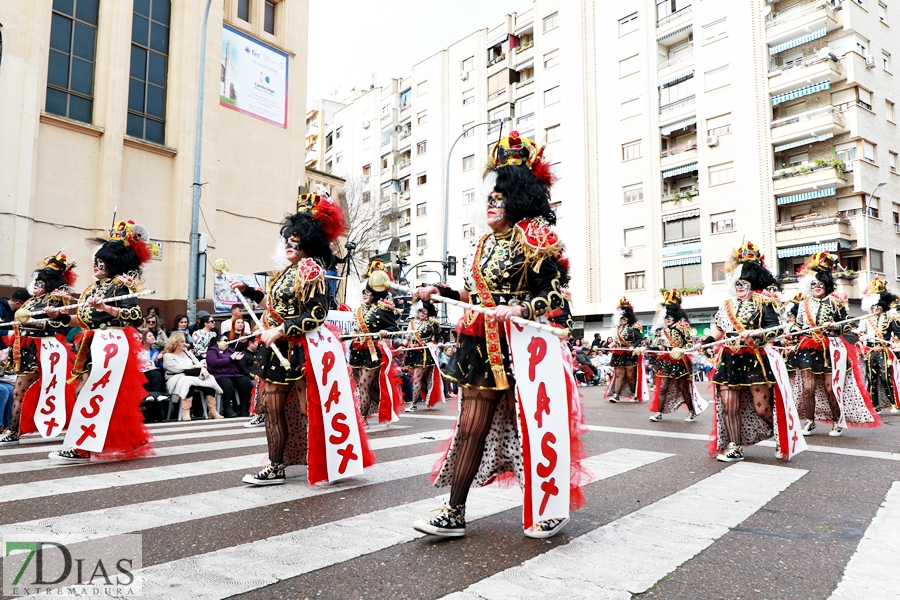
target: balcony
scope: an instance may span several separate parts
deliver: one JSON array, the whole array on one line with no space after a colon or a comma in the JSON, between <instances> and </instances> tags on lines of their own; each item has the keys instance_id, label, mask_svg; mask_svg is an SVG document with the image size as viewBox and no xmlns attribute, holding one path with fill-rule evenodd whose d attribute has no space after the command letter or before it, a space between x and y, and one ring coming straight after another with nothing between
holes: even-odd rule
<instances>
[{"instance_id":1,"label":"balcony","mask_svg":"<svg viewBox=\"0 0 900 600\"><path fill-rule=\"evenodd\" d=\"M684 63L689 61L693 61L694 53L692 49L673 58L660 63L657 68L658 70L658 76L663 74L661 72L669 67Z\"/></svg>"},{"instance_id":2,"label":"balcony","mask_svg":"<svg viewBox=\"0 0 900 600\"><path fill-rule=\"evenodd\" d=\"M846 122L844 116L840 110L832 106L825 107L808 111L773 121L771 125L771 142L777 146L799 140L808 139L817 141L811 138L825 135L829 133L835 136L847 131Z\"/></svg>"},{"instance_id":3,"label":"balcony","mask_svg":"<svg viewBox=\"0 0 900 600\"><path fill-rule=\"evenodd\" d=\"M399 179L399 165L395 164L386 169L382 170L381 175L381 180L382 182Z\"/></svg>"},{"instance_id":4,"label":"balcony","mask_svg":"<svg viewBox=\"0 0 900 600\"><path fill-rule=\"evenodd\" d=\"M514 48L514 50L517 56L522 55L526 51L533 48L534 44L533 39L520 45Z\"/></svg>"},{"instance_id":5,"label":"balcony","mask_svg":"<svg viewBox=\"0 0 900 600\"><path fill-rule=\"evenodd\" d=\"M411 130L401 131L398 137L397 149L403 149L409 147L411 143Z\"/></svg>"},{"instance_id":6,"label":"balcony","mask_svg":"<svg viewBox=\"0 0 900 600\"><path fill-rule=\"evenodd\" d=\"M834 88L836 83L846 79L846 70L842 68L841 63L833 61L830 57L823 58L814 57L797 64L783 65L772 68L768 73L769 89L769 94L775 94L803 87L828 80Z\"/></svg>"},{"instance_id":7,"label":"balcony","mask_svg":"<svg viewBox=\"0 0 900 600\"><path fill-rule=\"evenodd\" d=\"M672 242L661 249L661 256L664 258L668 258L685 255L696 254L701 252L701 243L697 237L696 239L686 240L680 240L676 242Z\"/></svg>"},{"instance_id":8,"label":"balcony","mask_svg":"<svg viewBox=\"0 0 900 600\"><path fill-rule=\"evenodd\" d=\"M699 190L696 189L692 190L684 190L686 191L672 193L662 196L661 203L673 202L674 203L671 208L677 207L681 208L681 203L686 201L690 202L699 195Z\"/></svg>"},{"instance_id":9,"label":"balcony","mask_svg":"<svg viewBox=\"0 0 900 600\"><path fill-rule=\"evenodd\" d=\"M381 146L381 153L383 154L389 151L392 152L396 152L398 149L398 135L392 135L382 141Z\"/></svg>"},{"instance_id":10,"label":"balcony","mask_svg":"<svg viewBox=\"0 0 900 600\"><path fill-rule=\"evenodd\" d=\"M766 24L766 35L768 44L772 45L791 38L802 31L808 31L819 27L824 23L829 31L839 27L840 11L836 12L833 6L834 0L820 0L799 8L789 9L780 13L773 13L772 17Z\"/></svg>"},{"instance_id":11,"label":"balcony","mask_svg":"<svg viewBox=\"0 0 900 600\"><path fill-rule=\"evenodd\" d=\"M660 30L664 28L667 30L673 29L684 21L688 17L692 14L692 6L690 5L657 20L657 37L662 37L666 32Z\"/></svg>"},{"instance_id":12,"label":"balcony","mask_svg":"<svg viewBox=\"0 0 900 600\"><path fill-rule=\"evenodd\" d=\"M530 93L533 91L532 86L535 80L534 75L529 78L515 83L515 87L517 98L520 97L526 93Z\"/></svg>"},{"instance_id":13,"label":"balcony","mask_svg":"<svg viewBox=\"0 0 900 600\"><path fill-rule=\"evenodd\" d=\"M696 160L697 154L697 141L691 143L662 151L661 154L660 169L667 169L684 160Z\"/></svg>"},{"instance_id":14,"label":"balcony","mask_svg":"<svg viewBox=\"0 0 900 600\"><path fill-rule=\"evenodd\" d=\"M790 221L776 223L775 227L776 235L775 239L777 244L796 244L806 242L813 243L821 239L840 239L853 240L856 236L850 219L843 213L829 215L810 215Z\"/></svg>"},{"instance_id":15,"label":"balcony","mask_svg":"<svg viewBox=\"0 0 900 600\"><path fill-rule=\"evenodd\" d=\"M318 159L318 152L314 149L307 149L305 153L305 162L306 166L314 166L314 164Z\"/></svg>"},{"instance_id":16,"label":"balcony","mask_svg":"<svg viewBox=\"0 0 900 600\"><path fill-rule=\"evenodd\" d=\"M410 190L402 191L399 195L399 203L402 205L409 202L411 198L411 194Z\"/></svg>"},{"instance_id":17,"label":"balcony","mask_svg":"<svg viewBox=\"0 0 900 600\"><path fill-rule=\"evenodd\" d=\"M825 163L821 165L803 165L789 169L778 170L773 177L773 191L777 194L786 195L792 193L798 193L823 188L843 188L853 184L843 173L843 167Z\"/></svg>"},{"instance_id":18,"label":"balcony","mask_svg":"<svg viewBox=\"0 0 900 600\"><path fill-rule=\"evenodd\" d=\"M411 165L411 161L407 160L408 161L398 162L395 166L398 170L398 172L402 173L408 171Z\"/></svg>"},{"instance_id":19,"label":"balcony","mask_svg":"<svg viewBox=\"0 0 900 600\"><path fill-rule=\"evenodd\" d=\"M676 101L660 107L659 111L661 119L665 118L665 120L673 119L681 113L687 113L688 111L693 109L696 99L695 95L691 95Z\"/></svg>"},{"instance_id":20,"label":"balcony","mask_svg":"<svg viewBox=\"0 0 900 600\"><path fill-rule=\"evenodd\" d=\"M404 114L411 108L412 104L412 102L405 102L407 103L401 105L399 110L400 114Z\"/></svg>"},{"instance_id":21,"label":"balcony","mask_svg":"<svg viewBox=\"0 0 900 600\"><path fill-rule=\"evenodd\" d=\"M506 55L507 54L503 53L488 61L487 60L486 66L489 68L498 64L502 63L506 59Z\"/></svg>"},{"instance_id":22,"label":"balcony","mask_svg":"<svg viewBox=\"0 0 900 600\"><path fill-rule=\"evenodd\" d=\"M398 122L399 120L399 112L400 112L398 108L392 108L386 111L382 111L381 120L382 127L389 123Z\"/></svg>"}]
</instances>

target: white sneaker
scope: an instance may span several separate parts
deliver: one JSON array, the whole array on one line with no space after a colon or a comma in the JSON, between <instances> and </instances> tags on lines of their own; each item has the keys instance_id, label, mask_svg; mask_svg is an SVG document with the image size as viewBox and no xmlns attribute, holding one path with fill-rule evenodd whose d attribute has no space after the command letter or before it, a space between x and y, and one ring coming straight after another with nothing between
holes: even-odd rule
<instances>
[{"instance_id":1,"label":"white sneaker","mask_svg":"<svg viewBox=\"0 0 900 600\"><path fill-rule=\"evenodd\" d=\"M802 436L809 436L816 429L816 425L815 421L810 420L806 420L806 421L802 427Z\"/></svg>"},{"instance_id":2,"label":"white sneaker","mask_svg":"<svg viewBox=\"0 0 900 600\"><path fill-rule=\"evenodd\" d=\"M568 517L563 519L552 519L536 522L534 526L524 531L524 533L527 537L537 539L543 539L551 537L555 535L570 521Z\"/></svg>"},{"instance_id":3,"label":"white sneaker","mask_svg":"<svg viewBox=\"0 0 900 600\"><path fill-rule=\"evenodd\" d=\"M892 406L890 410L890 413L893 414L900 414L900 408L896 407L897 406Z\"/></svg>"},{"instance_id":4,"label":"white sneaker","mask_svg":"<svg viewBox=\"0 0 900 600\"><path fill-rule=\"evenodd\" d=\"M690 411L688 416L683 420L686 422L692 422L696 420L697 418L697 414L692 411Z\"/></svg>"},{"instance_id":5,"label":"white sneaker","mask_svg":"<svg viewBox=\"0 0 900 600\"><path fill-rule=\"evenodd\" d=\"M653 422L661 422L662 420L662 413L658 412L649 417L649 420Z\"/></svg>"},{"instance_id":6,"label":"white sneaker","mask_svg":"<svg viewBox=\"0 0 900 600\"><path fill-rule=\"evenodd\" d=\"M842 435L843 428L839 425L835 424L832 429L829 433L828 435L832 437L838 437Z\"/></svg>"},{"instance_id":7,"label":"white sneaker","mask_svg":"<svg viewBox=\"0 0 900 600\"><path fill-rule=\"evenodd\" d=\"M90 463L90 458L81 454L73 448L63 450L53 451L48 454L48 458L52 461L67 464L80 464L85 465Z\"/></svg>"}]
</instances>

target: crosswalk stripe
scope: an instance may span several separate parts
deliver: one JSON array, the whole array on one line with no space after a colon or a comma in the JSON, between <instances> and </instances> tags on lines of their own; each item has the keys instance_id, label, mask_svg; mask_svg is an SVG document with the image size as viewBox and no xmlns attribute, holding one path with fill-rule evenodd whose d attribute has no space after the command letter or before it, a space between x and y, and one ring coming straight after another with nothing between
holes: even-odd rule
<instances>
[{"instance_id":1,"label":"crosswalk stripe","mask_svg":"<svg viewBox=\"0 0 900 600\"><path fill-rule=\"evenodd\" d=\"M429 473L439 454L427 454L409 458L377 464L366 470L362 476L347 479L330 486L309 486L303 481L289 480L286 485L269 487L264 490L250 486L245 486L176 497L16 523L0 526L0 538L12 534L27 533L65 535L72 543L124 534L252 509L401 479Z\"/></svg>"},{"instance_id":2,"label":"crosswalk stripe","mask_svg":"<svg viewBox=\"0 0 900 600\"><path fill-rule=\"evenodd\" d=\"M253 590L313 571L331 566L422 537L412 529L412 521L434 507L443 497L439 496L313 527L146 568L142 571L144 595L158 599L223 598ZM665 453L620 449L586 459L583 464L595 475L593 481L600 481L674 455ZM521 506L523 493L519 489L490 486L471 490L467 523Z\"/></svg>"},{"instance_id":3,"label":"crosswalk stripe","mask_svg":"<svg viewBox=\"0 0 900 600\"><path fill-rule=\"evenodd\" d=\"M660 501L597 529L512 568L498 573L459 592L445 596L443 600L489 600L535 598L630 598L651 588L655 583L698 554L753 514L806 474L806 470L747 463L734 465ZM603 566L595 569L584 569L585 564Z\"/></svg>"},{"instance_id":4,"label":"crosswalk stripe","mask_svg":"<svg viewBox=\"0 0 900 600\"><path fill-rule=\"evenodd\" d=\"M10 502L103 489L185 478L257 467L261 467L261 459L259 455L244 456L182 464L134 469L125 471L105 473L0 486L0 504ZM401 447L445 439L449 436L449 430L439 430L422 433L369 440L373 450Z\"/></svg>"},{"instance_id":5,"label":"crosswalk stripe","mask_svg":"<svg viewBox=\"0 0 900 600\"><path fill-rule=\"evenodd\" d=\"M895 481L889 489L885 499L866 531L855 552L846 567L842 578L830 599L835 600L896 600L900 586L900 572L895 565L900 552L900 482Z\"/></svg>"},{"instance_id":6,"label":"crosswalk stripe","mask_svg":"<svg viewBox=\"0 0 900 600\"><path fill-rule=\"evenodd\" d=\"M241 425L250 420L250 417L235 417L237 418L225 419L223 423L219 420L203 419L201 418L188 421L166 421L150 423L145 423L149 429L162 428L175 428L199 426L206 426L211 427L217 425L224 426L230 424L237 424Z\"/></svg>"}]
</instances>

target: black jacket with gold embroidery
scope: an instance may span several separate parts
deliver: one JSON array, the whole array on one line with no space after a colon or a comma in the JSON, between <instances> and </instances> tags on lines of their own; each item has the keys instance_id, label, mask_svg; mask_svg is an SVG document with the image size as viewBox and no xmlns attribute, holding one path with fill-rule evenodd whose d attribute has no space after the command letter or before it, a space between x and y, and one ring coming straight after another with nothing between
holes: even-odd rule
<instances>
[{"instance_id":1,"label":"black jacket with gold embroidery","mask_svg":"<svg viewBox=\"0 0 900 600\"><path fill-rule=\"evenodd\" d=\"M244 295L259 304L264 298L268 298L268 305L262 321L266 328L281 327L285 336L289 338L298 337L319 327L327 318L327 294L323 268L313 259L307 258L294 265L288 266L271 281L267 295L256 289L247 288Z\"/></svg>"},{"instance_id":2,"label":"black jacket with gold embroidery","mask_svg":"<svg viewBox=\"0 0 900 600\"><path fill-rule=\"evenodd\" d=\"M108 327L124 327L131 326L137 328L141 326L143 321L142 311L136 298L107 302L105 304L119 308L118 314L114 316L100 309L86 305L80 306L77 313L77 320L84 329L102 329ZM107 299L134 293L136 289L133 283L129 284L135 280L117 276L116 277L98 280L83 292L79 302L85 302L92 298L102 298Z\"/></svg>"}]
</instances>

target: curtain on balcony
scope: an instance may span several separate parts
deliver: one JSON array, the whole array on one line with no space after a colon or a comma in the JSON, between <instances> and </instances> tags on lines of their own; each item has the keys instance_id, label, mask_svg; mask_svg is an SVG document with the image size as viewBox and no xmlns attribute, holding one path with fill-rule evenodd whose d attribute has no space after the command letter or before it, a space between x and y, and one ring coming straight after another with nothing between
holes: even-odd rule
<instances>
[{"instance_id":1,"label":"curtain on balcony","mask_svg":"<svg viewBox=\"0 0 900 600\"><path fill-rule=\"evenodd\" d=\"M697 162L684 165L663 171L661 174L662 178L666 178L698 170Z\"/></svg>"},{"instance_id":2,"label":"curtain on balcony","mask_svg":"<svg viewBox=\"0 0 900 600\"><path fill-rule=\"evenodd\" d=\"M812 94L823 90L830 89L831 85L830 79L825 81L777 95L772 98L772 105L774 106L782 102Z\"/></svg>"},{"instance_id":3,"label":"curtain on balcony","mask_svg":"<svg viewBox=\"0 0 900 600\"><path fill-rule=\"evenodd\" d=\"M692 264L701 264L701 256L692 256L690 257L680 258L668 260L663 260L663 267L671 267Z\"/></svg>"},{"instance_id":4,"label":"curtain on balcony","mask_svg":"<svg viewBox=\"0 0 900 600\"><path fill-rule=\"evenodd\" d=\"M778 198L777 203L779 206L809 200L811 199L832 196L836 194L836 188L825 188L819 190Z\"/></svg>"},{"instance_id":5,"label":"curtain on balcony","mask_svg":"<svg viewBox=\"0 0 900 600\"><path fill-rule=\"evenodd\" d=\"M836 252L838 251L838 241L819 244L815 244L786 248L779 248L777 252L779 258L783 258L801 256L807 256L821 251Z\"/></svg>"},{"instance_id":6,"label":"curtain on balcony","mask_svg":"<svg viewBox=\"0 0 900 600\"><path fill-rule=\"evenodd\" d=\"M792 39L777 45L770 48L770 56L776 54L785 50L793 48L825 36L826 34L826 27L822 26L820 29L812 31L796 38Z\"/></svg>"},{"instance_id":7,"label":"curtain on balcony","mask_svg":"<svg viewBox=\"0 0 900 600\"><path fill-rule=\"evenodd\" d=\"M828 132L828 133L785 144L777 146L775 146L774 151L776 153L786 150L820 141L826 140L831 138L834 136L833 132Z\"/></svg>"},{"instance_id":8,"label":"curtain on balcony","mask_svg":"<svg viewBox=\"0 0 900 600\"><path fill-rule=\"evenodd\" d=\"M672 75L662 80L658 81L657 87L662 87L673 83L693 76L695 72L695 69L689 69Z\"/></svg>"},{"instance_id":9,"label":"curtain on balcony","mask_svg":"<svg viewBox=\"0 0 900 600\"><path fill-rule=\"evenodd\" d=\"M661 126L661 135L667 135L674 131L688 127L688 126L696 124L697 118L696 115L676 122Z\"/></svg>"}]
</instances>

